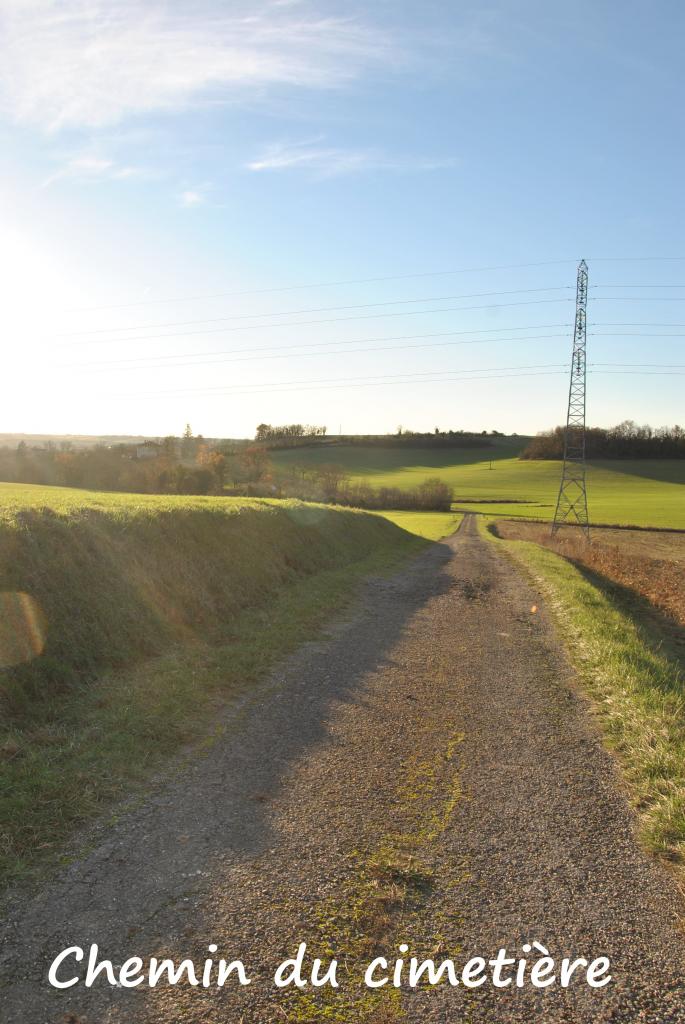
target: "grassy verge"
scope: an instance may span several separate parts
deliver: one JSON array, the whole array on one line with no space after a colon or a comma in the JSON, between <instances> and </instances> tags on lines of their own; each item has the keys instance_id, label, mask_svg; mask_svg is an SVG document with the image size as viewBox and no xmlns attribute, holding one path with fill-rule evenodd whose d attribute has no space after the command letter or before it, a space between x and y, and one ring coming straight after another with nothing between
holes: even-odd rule
<instances>
[{"instance_id":1,"label":"grassy verge","mask_svg":"<svg viewBox=\"0 0 685 1024\"><path fill-rule=\"evenodd\" d=\"M549 599L551 608L568 639L571 657L593 704L608 745L617 755L639 817L641 837L647 850L681 864L685 861L685 678L682 642L645 601L587 569L579 568L557 554L533 543L518 541L496 541L492 542L503 545L530 573Z\"/></svg>"},{"instance_id":2,"label":"grassy verge","mask_svg":"<svg viewBox=\"0 0 685 1024\"><path fill-rule=\"evenodd\" d=\"M363 575L389 569L425 543L374 516L298 504L230 503L218 499L215 505L167 507L117 505L117 510L19 511L0 526L0 558L5 596L25 592L39 608L47 639L44 649L28 662L2 671L0 744L0 882L25 876L46 860L55 860L71 832L138 787L177 752L216 734L216 708L237 694L248 693L276 661L314 634L351 596Z\"/></svg>"}]
</instances>

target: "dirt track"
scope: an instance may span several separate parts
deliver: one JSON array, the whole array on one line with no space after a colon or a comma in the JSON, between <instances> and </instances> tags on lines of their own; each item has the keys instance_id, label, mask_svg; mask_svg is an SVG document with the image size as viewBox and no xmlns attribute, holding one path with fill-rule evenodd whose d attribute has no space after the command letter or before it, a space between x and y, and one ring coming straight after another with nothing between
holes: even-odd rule
<instances>
[{"instance_id":1,"label":"dirt track","mask_svg":"<svg viewBox=\"0 0 685 1024\"><path fill-rule=\"evenodd\" d=\"M120 821L86 858L68 867L43 895L13 906L0 936L0 1021L43 1024L67 1020L123 1024L303 1021L450 1022L673 1022L685 1020L685 946L678 931L679 897L670 880L638 850L616 772L597 740L587 710L551 630L539 597L505 556L479 538L469 518L451 541L433 546L393 579L371 581L356 614L321 643L304 648L250 703L227 717L227 735L198 763ZM303 940L322 955L327 941L347 963L384 953L393 960L402 941L419 954L465 960L537 940L556 955L610 956L614 981L605 989L464 989L444 985L403 994L400 1005L386 989L375 1007L353 974L343 978L332 1018L306 999L276 993L269 981L274 966ZM57 992L46 985L46 966L62 948L94 943L117 965L132 955L190 957L201 964L212 941L227 959L242 957L254 982L249 987L124 989L99 984Z\"/></svg>"}]
</instances>

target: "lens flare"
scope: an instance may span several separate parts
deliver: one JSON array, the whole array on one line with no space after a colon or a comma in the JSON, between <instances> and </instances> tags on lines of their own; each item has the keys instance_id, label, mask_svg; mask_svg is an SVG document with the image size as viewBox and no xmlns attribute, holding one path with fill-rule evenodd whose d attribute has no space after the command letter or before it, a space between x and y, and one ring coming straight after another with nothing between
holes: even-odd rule
<instances>
[{"instance_id":1,"label":"lens flare","mask_svg":"<svg viewBox=\"0 0 685 1024\"><path fill-rule=\"evenodd\" d=\"M29 594L16 591L0 592L0 669L7 668L30 661L42 653L46 640L46 627L45 618L39 605Z\"/></svg>"}]
</instances>

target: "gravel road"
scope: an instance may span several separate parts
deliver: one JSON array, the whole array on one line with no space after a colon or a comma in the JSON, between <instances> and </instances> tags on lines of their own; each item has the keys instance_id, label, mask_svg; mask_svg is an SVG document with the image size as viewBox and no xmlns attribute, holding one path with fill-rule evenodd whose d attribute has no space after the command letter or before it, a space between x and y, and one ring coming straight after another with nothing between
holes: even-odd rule
<instances>
[{"instance_id":1,"label":"gravel road","mask_svg":"<svg viewBox=\"0 0 685 1024\"><path fill-rule=\"evenodd\" d=\"M11 903L0 933L0 1019L7 1024L204 1024L339 1021L505 1024L509 1022L685 1022L685 945L680 928L681 898L672 880L637 848L633 822L614 765L598 741L592 720L534 587L496 546L480 539L469 516L457 534L425 551L394 577L370 580L354 613L292 658L246 703L226 713L226 734L204 755L100 835L92 851L63 870L43 893ZM577 982L566 989L430 987L370 992L359 983L358 966L378 954L394 960L403 941L420 956L452 957L459 967L472 956L493 957L502 945L516 954L537 939L553 956L610 957L612 982L599 990ZM61 949L95 943L116 966L134 955L193 959L201 967L211 942L226 959L242 958L252 982L249 986L124 988L101 983L58 991L47 986L46 968ZM316 995L274 989L273 968L301 942L324 958L334 948L341 961L340 990Z\"/></svg>"}]
</instances>

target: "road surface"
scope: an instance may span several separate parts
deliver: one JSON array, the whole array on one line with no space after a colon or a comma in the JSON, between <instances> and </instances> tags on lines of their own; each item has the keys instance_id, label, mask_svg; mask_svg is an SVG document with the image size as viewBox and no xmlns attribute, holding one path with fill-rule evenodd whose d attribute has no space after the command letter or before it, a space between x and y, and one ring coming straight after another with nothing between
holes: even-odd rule
<instances>
[{"instance_id":1,"label":"road surface","mask_svg":"<svg viewBox=\"0 0 685 1024\"><path fill-rule=\"evenodd\" d=\"M537 591L500 549L479 537L469 516L457 535L428 549L392 578L370 580L354 613L288 661L247 703L226 712L226 734L200 760L171 778L99 837L92 851L66 868L44 891L12 904L0 935L0 1019L8 1024L48 1024L67 1021L95 1024L269 1024L273 1021L463 1022L666 1022L685 1021L685 948L678 925L681 898L666 874L637 848L633 823L613 761L604 750ZM536 939L552 956L610 957L612 982L599 990L580 982L565 988L437 986L372 992L360 983L359 967L378 953L394 961L401 942L422 957L493 957L501 946L516 952ZM253 982L247 987L230 980L223 989L188 985L124 988L101 983L58 991L46 984L47 967L61 949L94 943L116 966L132 956L190 958L201 966L213 942L220 956L243 961ZM317 995L274 988L273 970L302 940L320 956L339 954L341 987Z\"/></svg>"}]
</instances>

